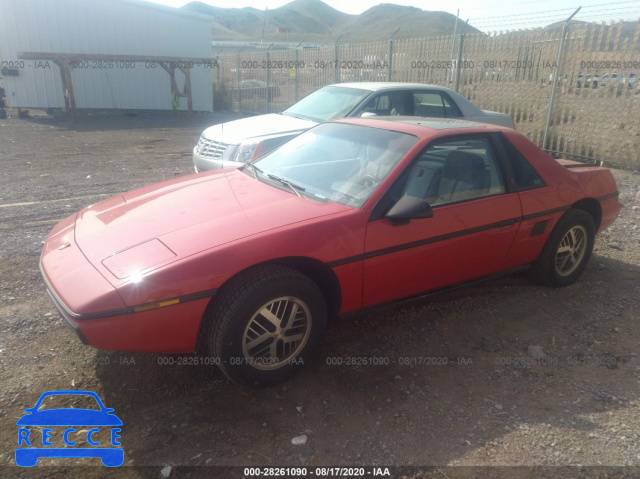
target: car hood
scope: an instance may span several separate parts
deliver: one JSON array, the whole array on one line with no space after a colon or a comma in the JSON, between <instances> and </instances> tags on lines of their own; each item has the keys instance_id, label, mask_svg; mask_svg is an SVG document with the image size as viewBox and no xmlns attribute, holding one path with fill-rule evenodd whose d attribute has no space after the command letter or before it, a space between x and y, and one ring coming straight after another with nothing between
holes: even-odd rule
<instances>
[{"instance_id":1,"label":"car hood","mask_svg":"<svg viewBox=\"0 0 640 479\"><path fill-rule=\"evenodd\" d=\"M206 138L223 142L229 144L239 144L244 140L267 136L279 136L304 131L316 125L318 123L309 120L288 116L281 114L266 114L232 121L219 124L210 127L204 130L203 134Z\"/></svg>"},{"instance_id":2,"label":"car hood","mask_svg":"<svg viewBox=\"0 0 640 479\"><path fill-rule=\"evenodd\" d=\"M75 241L87 259L115 286L138 274L143 274L184 257L273 229L349 210L348 206L331 202L318 202L280 189L254 179L235 169L188 176L146 187L108 199L82 210L77 216L75 228Z\"/></svg>"}]
</instances>

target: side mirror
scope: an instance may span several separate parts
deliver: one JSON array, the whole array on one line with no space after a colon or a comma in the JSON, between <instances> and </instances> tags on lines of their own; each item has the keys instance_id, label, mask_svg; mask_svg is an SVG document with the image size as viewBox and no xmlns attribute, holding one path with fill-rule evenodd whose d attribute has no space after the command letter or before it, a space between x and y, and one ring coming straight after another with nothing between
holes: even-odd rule
<instances>
[{"instance_id":1,"label":"side mirror","mask_svg":"<svg viewBox=\"0 0 640 479\"><path fill-rule=\"evenodd\" d=\"M359 116L362 118L373 117L377 116L377 114L372 112L364 112Z\"/></svg>"},{"instance_id":2,"label":"side mirror","mask_svg":"<svg viewBox=\"0 0 640 479\"><path fill-rule=\"evenodd\" d=\"M409 220L414 219L429 218L433 216L433 211L430 204L423 199L405 195L399 199L397 203L390 209L386 216L393 224L400 224L407 223Z\"/></svg>"}]
</instances>

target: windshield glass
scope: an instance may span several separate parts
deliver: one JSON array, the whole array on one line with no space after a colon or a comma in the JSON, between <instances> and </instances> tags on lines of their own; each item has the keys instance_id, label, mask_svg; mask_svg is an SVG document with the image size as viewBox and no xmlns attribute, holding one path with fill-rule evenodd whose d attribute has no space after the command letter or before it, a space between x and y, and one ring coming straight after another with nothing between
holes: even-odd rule
<instances>
[{"instance_id":1,"label":"windshield glass","mask_svg":"<svg viewBox=\"0 0 640 479\"><path fill-rule=\"evenodd\" d=\"M355 108L371 93L370 91L336 86L329 86L321 89L309 95L293 105L282 113L285 115L299 117L319 122L345 117Z\"/></svg>"},{"instance_id":2,"label":"windshield glass","mask_svg":"<svg viewBox=\"0 0 640 479\"><path fill-rule=\"evenodd\" d=\"M301 134L265 156L252 163L261 177L278 183L278 186L301 195L309 195L318 199L334 201L354 207L360 207L414 145L418 139L414 136L402 133L375 128L337 123L328 123L320 125Z\"/></svg>"},{"instance_id":3,"label":"windshield glass","mask_svg":"<svg viewBox=\"0 0 640 479\"><path fill-rule=\"evenodd\" d=\"M89 395L81 394L66 394L62 395L50 395L45 397L39 407L38 411L62 408L75 408L80 409L101 410L95 398Z\"/></svg>"}]
</instances>

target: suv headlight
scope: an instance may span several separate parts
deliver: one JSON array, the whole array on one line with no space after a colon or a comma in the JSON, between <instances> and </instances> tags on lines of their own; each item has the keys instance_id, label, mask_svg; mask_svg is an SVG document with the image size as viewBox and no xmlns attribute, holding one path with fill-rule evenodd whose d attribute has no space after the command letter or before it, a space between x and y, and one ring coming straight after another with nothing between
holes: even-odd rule
<instances>
[{"instance_id":1,"label":"suv headlight","mask_svg":"<svg viewBox=\"0 0 640 479\"><path fill-rule=\"evenodd\" d=\"M263 141L255 142L241 143L238 148L235 155L234 161L248 163L252 161L258 157Z\"/></svg>"}]
</instances>

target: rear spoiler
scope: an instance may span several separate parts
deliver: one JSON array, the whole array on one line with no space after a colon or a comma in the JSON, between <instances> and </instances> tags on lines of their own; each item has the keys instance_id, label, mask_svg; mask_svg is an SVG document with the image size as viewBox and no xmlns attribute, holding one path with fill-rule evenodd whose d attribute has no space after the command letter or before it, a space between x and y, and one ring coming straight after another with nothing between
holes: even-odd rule
<instances>
[{"instance_id":1,"label":"rear spoiler","mask_svg":"<svg viewBox=\"0 0 640 479\"><path fill-rule=\"evenodd\" d=\"M566 168L586 167L598 167L603 166L604 162L601 160L591 157L552 150L544 149L544 151L551 155L554 159L561 159L561 157L571 157L571 160L579 163L577 164L566 164L562 165Z\"/></svg>"}]
</instances>

